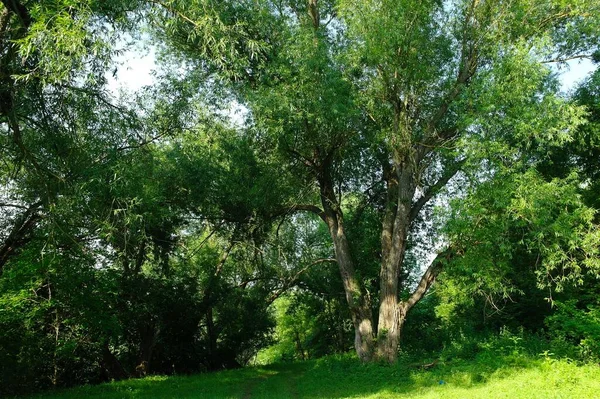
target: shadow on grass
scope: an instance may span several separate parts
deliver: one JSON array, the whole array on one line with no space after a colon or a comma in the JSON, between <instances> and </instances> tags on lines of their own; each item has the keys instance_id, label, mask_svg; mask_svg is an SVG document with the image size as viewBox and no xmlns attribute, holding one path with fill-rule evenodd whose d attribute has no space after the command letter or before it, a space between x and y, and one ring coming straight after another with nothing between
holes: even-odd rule
<instances>
[{"instance_id":1,"label":"shadow on grass","mask_svg":"<svg viewBox=\"0 0 600 399\"><path fill-rule=\"evenodd\" d=\"M258 367L185 377L150 377L145 379L124 381L92 387L83 387L35 397L40 398L190 398L241 398L245 399L284 398L331 398L392 397L419 394L431 391L439 391L439 397L444 397L443 391L447 389L462 388L470 389L485 385L492 376L496 380L516 375L519 370L541 367L541 361L521 356L505 357L483 356L471 361L457 360L439 364L429 370L422 370L408 362L401 362L395 365L362 364L354 358L346 356L335 356L314 361Z\"/></svg>"},{"instance_id":2,"label":"shadow on grass","mask_svg":"<svg viewBox=\"0 0 600 399\"><path fill-rule=\"evenodd\" d=\"M33 396L29 398L58 399L93 398L119 399L138 398L244 398L245 392L249 392L258 382L273 376L277 372L262 368L248 368L241 370L233 370L216 373L209 373L192 376L154 376L141 379L126 380L94 386L86 386Z\"/></svg>"}]
</instances>

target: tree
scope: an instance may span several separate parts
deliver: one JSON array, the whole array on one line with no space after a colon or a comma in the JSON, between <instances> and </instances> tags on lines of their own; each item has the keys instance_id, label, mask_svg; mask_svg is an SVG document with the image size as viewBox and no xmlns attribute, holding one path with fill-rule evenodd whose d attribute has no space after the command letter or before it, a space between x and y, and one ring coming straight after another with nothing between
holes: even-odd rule
<instances>
[{"instance_id":1,"label":"tree","mask_svg":"<svg viewBox=\"0 0 600 399\"><path fill-rule=\"evenodd\" d=\"M178 53L195 63L193 69L221 82L250 110L249 128L257 146L264 150L275 148L280 178L299 192L285 203L286 212L308 211L314 213L328 228L355 331L355 347L360 359L395 361L402 327L409 311L427 293L451 251L441 251L436 259L421 272L408 297L401 296L400 286L406 287L406 255L409 238L419 237L417 222L427 218L432 201L460 172L477 178L470 180L474 185L499 177L496 160L508 161L529 149L526 142L533 137L558 143L569 140L573 127L579 124L581 112L557 96L557 87L547 63L588 56L596 49L598 5L590 1L549 2L527 1L496 2L478 1L288 1L214 2L199 0L195 2L162 1L158 19L159 30ZM358 203L379 213L380 250L371 258L380 264L378 282L363 277L364 264L356 263L358 248L350 239L345 216Z\"/></svg>"},{"instance_id":2,"label":"tree","mask_svg":"<svg viewBox=\"0 0 600 399\"><path fill-rule=\"evenodd\" d=\"M110 144L113 150L136 140L126 135L132 124L131 112L113 105L103 88L106 79L105 74L114 51L111 40L115 40L130 24L126 17L129 10L124 3L117 1L104 2L88 1L76 3L69 1L20 1L6 0L0 6L0 152L2 159L0 170L0 211L3 231L0 235L0 275L7 261L32 239L33 232L60 196L68 197L74 186L87 179L92 166L100 167L113 153L96 159L92 152ZM123 131L117 133L117 124ZM138 6L129 2L129 7Z\"/></svg>"}]
</instances>

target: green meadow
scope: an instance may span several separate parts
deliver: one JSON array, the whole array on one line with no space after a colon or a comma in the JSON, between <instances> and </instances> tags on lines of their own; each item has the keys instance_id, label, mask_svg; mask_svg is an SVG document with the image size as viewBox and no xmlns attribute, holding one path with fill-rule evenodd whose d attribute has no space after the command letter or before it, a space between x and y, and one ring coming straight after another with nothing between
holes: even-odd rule
<instances>
[{"instance_id":1,"label":"green meadow","mask_svg":"<svg viewBox=\"0 0 600 399\"><path fill-rule=\"evenodd\" d=\"M424 369L413 362L401 361L393 366L378 364L361 364L355 358L335 356L312 361L251 367L243 369L188 376L160 377L121 381L94 386L87 386L31 397L43 399L104 398L108 399L129 398L309 398L315 399L336 398L384 398L388 399L405 398L423 399L444 398L452 399L499 398L522 399L539 398L597 398L600 391L600 367L595 364L579 364L566 360L556 360L546 357L535 358L522 355L514 356L493 356L484 354L471 361L457 360L441 361L429 369Z\"/></svg>"}]
</instances>

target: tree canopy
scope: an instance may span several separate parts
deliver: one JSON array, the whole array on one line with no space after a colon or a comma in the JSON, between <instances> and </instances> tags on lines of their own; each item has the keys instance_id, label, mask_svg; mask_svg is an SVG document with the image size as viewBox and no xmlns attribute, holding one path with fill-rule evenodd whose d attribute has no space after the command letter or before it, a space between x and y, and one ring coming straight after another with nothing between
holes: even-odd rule
<instances>
[{"instance_id":1,"label":"tree canopy","mask_svg":"<svg viewBox=\"0 0 600 399\"><path fill-rule=\"evenodd\" d=\"M219 369L244 365L278 336L281 350L300 358L347 350L352 344L360 360L395 362L406 323L408 343L425 315L414 310L414 325L408 315L419 302L443 319L463 320L478 307L513 303L514 319L525 325L522 308L544 308L535 330L546 322L557 335L573 337L557 323L580 306L590 305L581 320L594 318L598 302L574 302L600 275L598 213L598 72L571 93L563 93L554 66L578 59L600 60L600 5L591 0L431 1L261 0L3 1L0 8L0 281L0 364L12 391L24 390L33 379L39 387L131 376ZM146 40L159 52L155 83L134 93L112 93L107 88L117 57L130 40ZM235 107L243 109L243 121L231 115ZM514 299L531 293L530 304ZM35 358L36 345L45 353L44 359ZM426 299L435 284L434 300Z\"/></svg>"}]
</instances>

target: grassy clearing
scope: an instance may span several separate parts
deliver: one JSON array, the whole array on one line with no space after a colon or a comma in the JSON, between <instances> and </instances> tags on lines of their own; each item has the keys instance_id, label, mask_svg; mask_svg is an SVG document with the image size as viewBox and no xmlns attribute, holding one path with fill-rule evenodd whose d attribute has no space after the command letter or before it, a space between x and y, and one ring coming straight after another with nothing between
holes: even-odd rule
<instances>
[{"instance_id":1,"label":"grassy clearing","mask_svg":"<svg viewBox=\"0 0 600 399\"><path fill-rule=\"evenodd\" d=\"M111 399L122 398L307 398L383 398L387 399L404 398L426 399L439 398L449 399L492 398L528 399L535 398L597 398L600 391L600 367L596 365L579 365L565 360L537 359L520 355L506 357L483 355L472 361L457 360L441 363L429 370L420 370L407 362L401 362L395 366L377 365L362 365L356 359L348 357L333 357L301 363L283 364L186 377L152 377L144 379L124 381L90 387L83 387L55 393L31 397L40 399L103 398Z\"/></svg>"}]
</instances>

